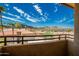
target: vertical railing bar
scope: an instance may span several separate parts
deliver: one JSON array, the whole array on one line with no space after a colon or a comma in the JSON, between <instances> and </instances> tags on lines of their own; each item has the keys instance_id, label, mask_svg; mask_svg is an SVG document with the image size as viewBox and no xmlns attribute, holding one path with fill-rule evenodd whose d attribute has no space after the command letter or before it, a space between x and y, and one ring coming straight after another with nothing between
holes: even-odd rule
<instances>
[{"instance_id":1,"label":"vertical railing bar","mask_svg":"<svg viewBox=\"0 0 79 59\"><path fill-rule=\"evenodd\" d=\"M12 38L13 38L12 42L14 43L12 44L16 44L14 42L14 37L15 39L14 35Z\"/></svg>"},{"instance_id":2,"label":"vertical railing bar","mask_svg":"<svg viewBox=\"0 0 79 59\"><path fill-rule=\"evenodd\" d=\"M23 39L25 38L22 36L22 45L24 43Z\"/></svg>"},{"instance_id":3,"label":"vertical railing bar","mask_svg":"<svg viewBox=\"0 0 79 59\"><path fill-rule=\"evenodd\" d=\"M5 36L4 38L4 46L8 45L7 44L7 41Z\"/></svg>"},{"instance_id":4,"label":"vertical railing bar","mask_svg":"<svg viewBox=\"0 0 79 59\"><path fill-rule=\"evenodd\" d=\"M52 38L53 38L53 34L52 36L49 37Z\"/></svg>"},{"instance_id":5,"label":"vertical railing bar","mask_svg":"<svg viewBox=\"0 0 79 59\"><path fill-rule=\"evenodd\" d=\"M67 37L67 34L65 34L65 41Z\"/></svg>"},{"instance_id":6,"label":"vertical railing bar","mask_svg":"<svg viewBox=\"0 0 79 59\"><path fill-rule=\"evenodd\" d=\"M59 41L60 39L60 34L59 36Z\"/></svg>"}]
</instances>

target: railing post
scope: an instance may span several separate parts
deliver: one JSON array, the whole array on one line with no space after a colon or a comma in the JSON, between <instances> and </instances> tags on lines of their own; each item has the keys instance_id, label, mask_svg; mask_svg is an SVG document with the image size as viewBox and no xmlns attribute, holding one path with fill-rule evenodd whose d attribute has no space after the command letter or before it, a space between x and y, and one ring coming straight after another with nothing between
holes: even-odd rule
<instances>
[{"instance_id":1,"label":"railing post","mask_svg":"<svg viewBox=\"0 0 79 59\"><path fill-rule=\"evenodd\" d=\"M59 36L59 41L60 39L60 34Z\"/></svg>"},{"instance_id":2,"label":"railing post","mask_svg":"<svg viewBox=\"0 0 79 59\"><path fill-rule=\"evenodd\" d=\"M20 37L18 35L17 40L18 45L20 42Z\"/></svg>"},{"instance_id":3,"label":"railing post","mask_svg":"<svg viewBox=\"0 0 79 59\"><path fill-rule=\"evenodd\" d=\"M22 45L24 43L23 40L23 36L22 39Z\"/></svg>"},{"instance_id":4,"label":"railing post","mask_svg":"<svg viewBox=\"0 0 79 59\"><path fill-rule=\"evenodd\" d=\"M65 34L65 41L67 37L67 34Z\"/></svg>"},{"instance_id":5,"label":"railing post","mask_svg":"<svg viewBox=\"0 0 79 59\"><path fill-rule=\"evenodd\" d=\"M21 31L17 32L18 37L17 38L17 43L20 43L20 37L21 39L20 35L21 37L21 32L19 32Z\"/></svg>"},{"instance_id":6,"label":"railing post","mask_svg":"<svg viewBox=\"0 0 79 59\"><path fill-rule=\"evenodd\" d=\"M7 44L7 41L5 36L4 38L4 46L8 45Z\"/></svg>"}]
</instances>

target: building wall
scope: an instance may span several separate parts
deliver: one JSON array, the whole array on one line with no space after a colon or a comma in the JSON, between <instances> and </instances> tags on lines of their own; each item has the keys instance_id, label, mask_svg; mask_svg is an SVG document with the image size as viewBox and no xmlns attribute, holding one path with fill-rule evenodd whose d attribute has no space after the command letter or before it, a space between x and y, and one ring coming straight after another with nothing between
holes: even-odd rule
<instances>
[{"instance_id":1,"label":"building wall","mask_svg":"<svg viewBox=\"0 0 79 59\"><path fill-rule=\"evenodd\" d=\"M70 56L74 56L75 55L75 51L73 50L75 50L74 45L74 41L72 40L68 40L68 55Z\"/></svg>"}]
</instances>

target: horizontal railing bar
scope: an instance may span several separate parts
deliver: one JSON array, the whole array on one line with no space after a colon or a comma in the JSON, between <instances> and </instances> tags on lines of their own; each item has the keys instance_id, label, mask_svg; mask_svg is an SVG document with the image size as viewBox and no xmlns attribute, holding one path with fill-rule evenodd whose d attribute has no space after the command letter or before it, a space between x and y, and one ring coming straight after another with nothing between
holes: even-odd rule
<instances>
[{"instance_id":1,"label":"horizontal railing bar","mask_svg":"<svg viewBox=\"0 0 79 59\"><path fill-rule=\"evenodd\" d=\"M24 40L23 41L33 41L44 40L49 40L58 39L60 38L46 38L44 39L36 39ZM17 42L17 40L12 40L10 41L5 41L8 42ZM0 43L4 43L4 41L0 41ZM18 40L21 42L22 40ZM64 37L63 36L63 38L64 38Z\"/></svg>"},{"instance_id":2,"label":"horizontal railing bar","mask_svg":"<svg viewBox=\"0 0 79 59\"><path fill-rule=\"evenodd\" d=\"M57 38L49 38L45 39L38 39L26 40L22 40L25 41L34 41L45 40L50 40L59 39Z\"/></svg>"},{"instance_id":3,"label":"horizontal railing bar","mask_svg":"<svg viewBox=\"0 0 79 59\"><path fill-rule=\"evenodd\" d=\"M75 38L68 37L66 38L73 39Z\"/></svg>"},{"instance_id":4,"label":"horizontal railing bar","mask_svg":"<svg viewBox=\"0 0 79 59\"><path fill-rule=\"evenodd\" d=\"M33 41L44 40L48 40L59 39L59 38L46 38L44 39L36 39L24 40L23 41ZM13 40L15 41L12 40L10 41L5 41L8 42L17 42L17 40ZM0 41L0 43L4 43L4 41ZM65 38L65 37L61 37L61 38ZM18 40L21 42L22 40ZM67 37L67 38L71 38L69 37ZM73 37L72 39L74 39Z\"/></svg>"},{"instance_id":5,"label":"horizontal railing bar","mask_svg":"<svg viewBox=\"0 0 79 59\"><path fill-rule=\"evenodd\" d=\"M4 41L0 41L0 43L4 43Z\"/></svg>"},{"instance_id":6,"label":"horizontal railing bar","mask_svg":"<svg viewBox=\"0 0 79 59\"><path fill-rule=\"evenodd\" d=\"M0 38L5 37L40 37L51 36L59 36L64 35L68 35L73 36L69 34L56 34L54 35L29 35L25 36L19 35L21 36L16 35L12 36L0 36Z\"/></svg>"},{"instance_id":7,"label":"horizontal railing bar","mask_svg":"<svg viewBox=\"0 0 79 59\"><path fill-rule=\"evenodd\" d=\"M71 37L75 36L71 34L56 34L54 35L34 35L22 36L23 35L19 36L16 35L12 36L0 36L0 38L4 38L5 39L6 38L6 41L0 41L0 43L4 43L5 45L9 42L19 42L17 41L22 42L23 45L23 41L24 42L28 41L26 42L30 41L34 41L47 40L51 40L58 39L59 40L63 38L66 40L67 39L75 39ZM16 37L16 38L20 37L18 38L22 40L7 40L7 39L11 37L12 38ZM32 39L23 39L27 37L35 37ZM39 37L43 37L43 39L39 39ZM56 36L57 36L57 37L56 38ZM38 38L37 39L37 37L38 37ZM50 37L50 38L49 39L49 37ZM54 39L54 37L55 37L55 38Z\"/></svg>"},{"instance_id":8,"label":"horizontal railing bar","mask_svg":"<svg viewBox=\"0 0 79 59\"><path fill-rule=\"evenodd\" d=\"M75 35L70 35L69 33L69 36L73 36Z\"/></svg>"}]
</instances>

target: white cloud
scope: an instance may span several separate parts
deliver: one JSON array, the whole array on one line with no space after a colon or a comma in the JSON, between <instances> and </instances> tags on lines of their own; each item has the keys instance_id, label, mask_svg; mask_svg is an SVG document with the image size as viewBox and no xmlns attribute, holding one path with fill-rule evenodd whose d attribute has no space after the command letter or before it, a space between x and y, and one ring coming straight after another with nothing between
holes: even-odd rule
<instances>
[{"instance_id":1,"label":"white cloud","mask_svg":"<svg viewBox=\"0 0 79 59\"><path fill-rule=\"evenodd\" d=\"M48 19L48 14L46 13L44 13L42 17L40 17L42 21L46 22Z\"/></svg>"},{"instance_id":2,"label":"white cloud","mask_svg":"<svg viewBox=\"0 0 79 59\"><path fill-rule=\"evenodd\" d=\"M37 22L37 20L29 15L30 14L25 13L24 16L26 19L32 22Z\"/></svg>"},{"instance_id":3,"label":"white cloud","mask_svg":"<svg viewBox=\"0 0 79 59\"><path fill-rule=\"evenodd\" d=\"M55 5L61 6L61 4L59 3L55 3Z\"/></svg>"},{"instance_id":4,"label":"white cloud","mask_svg":"<svg viewBox=\"0 0 79 59\"><path fill-rule=\"evenodd\" d=\"M23 11L23 10L18 8L14 6L13 8L19 13L21 14L19 15L26 17L30 15L26 13Z\"/></svg>"},{"instance_id":5,"label":"white cloud","mask_svg":"<svg viewBox=\"0 0 79 59\"><path fill-rule=\"evenodd\" d=\"M9 8L6 9L11 10Z\"/></svg>"},{"instance_id":6,"label":"white cloud","mask_svg":"<svg viewBox=\"0 0 79 59\"><path fill-rule=\"evenodd\" d=\"M9 15L12 16L13 16L19 19L22 19L20 16L12 14L13 13L8 13L4 12L4 13Z\"/></svg>"},{"instance_id":7,"label":"white cloud","mask_svg":"<svg viewBox=\"0 0 79 59\"><path fill-rule=\"evenodd\" d=\"M54 12L57 12L58 10L58 9L55 5L55 9Z\"/></svg>"},{"instance_id":8,"label":"white cloud","mask_svg":"<svg viewBox=\"0 0 79 59\"><path fill-rule=\"evenodd\" d=\"M44 13L44 14L41 18L42 21L46 22L48 18L47 15L47 13Z\"/></svg>"},{"instance_id":9,"label":"white cloud","mask_svg":"<svg viewBox=\"0 0 79 59\"><path fill-rule=\"evenodd\" d=\"M31 17L29 14L25 13L24 12L24 17Z\"/></svg>"},{"instance_id":10,"label":"white cloud","mask_svg":"<svg viewBox=\"0 0 79 59\"><path fill-rule=\"evenodd\" d=\"M14 16L14 14L8 13L6 14L13 16Z\"/></svg>"},{"instance_id":11,"label":"white cloud","mask_svg":"<svg viewBox=\"0 0 79 59\"><path fill-rule=\"evenodd\" d=\"M15 17L19 19L21 19L21 17L20 16L9 13L7 13L7 14Z\"/></svg>"},{"instance_id":12,"label":"white cloud","mask_svg":"<svg viewBox=\"0 0 79 59\"><path fill-rule=\"evenodd\" d=\"M73 22L74 20L75 19L71 19L66 22L70 23L68 22Z\"/></svg>"},{"instance_id":13,"label":"white cloud","mask_svg":"<svg viewBox=\"0 0 79 59\"><path fill-rule=\"evenodd\" d=\"M5 6L9 7L8 6L10 5L6 3Z\"/></svg>"},{"instance_id":14,"label":"white cloud","mask_svg":"<svg viewBox=\"0 0 79 59\"><path fill-rule=\"evenodd\" d=\"M44 15L45 20L46 19L48 19L48 14L46 12Z\"/></svg>"},{"instance_id":15,"label":"white cloud","mask_svg":"<svg viewBox=\"0 0 79 59\"><path fill-rule=\"evenodd\" d=\"M8 10L10 10L8 7L9 7L9 3L8 5L7 3L3 5L7 6L7 11Z\"/></svg>"},{"instance_id":16,"label":"white cloud","mask_svg":"<svg viewBox=\"0 0 79 59\"><path fill-rule=\"evenodd\" d=\"M33 22L37 22L38 20L32 17L28 14L23 11L23 10L18 8L14 6L13 8L19 13L20 13L21 16L25 17L25 19L30 21Z\"/></svg>"},{"instance_id":17,"label":"white cloud","mask_svg":"<svg viewBox=\"0 0 79 59\"><path fill-rule=\"evenodd\" d=\"M46 20L44 17L40 18L43 19L41 20L45 22Z\"/></svg>"},{"instance_id":18,"label":"white cloud","mask_svg":"<svg viewBox=\"0 0 79 59\"><path fill-rule=\"evenodd\" d=\"M25 18L28 20L35 23L41 21L37 19L32 17L29 15Z\"/></svg>"},{"instance_id":19,"label":"white cloud","mask_svg":"<svg viewBox=\"0 0 79 59\"><path fill-rule=\"evenodd\" d=\"M14 21L23 22L19 20L18 20L15 18L11 18L6 16L2 16L3 18L8 19Z\"/></svg>"},{"instance_id":20,"label":"white cloud","mask_svg":"<svg viewBox=\"0 0 79 59\"><path fill-rule=\"evenodd\" d=\"M33 4L37 4L35 3L30 3Z\"/></svg>"},{"instance_id":21,"label":"white cloud","mask_svg":"<svg viewBox=\"0 0 79 59\"><path fill-rule=\"evenodd\" d=\"M14 6L13 8L19 13L22 15L20 16L24 15L24 11Z\"/></svg>"},{"instance_id":22,"label":"white cloud","mask_svg":"<svg viewBox=\"0 0 79 59\"><path fill-rule=\"evenodd\" d=\"M28 15L25 13L24 16L25 17Z\"/></svg>"},{"instance_id":23,"label":"white cloud","mask_svg":"<svg viewBox=\"0 0 79 59\"><path fill-rule=\"evenodd\" d=\"M60 23L64 23L62 22L66 21L66 18L64 17L63 19L58 21Z\"/></svg>"},{"instance_id":24,"label":"white cloud","mask_svg":"<svg viewBox=\"0 0 79 59\"><path fill-rule=\"evenodd\" d=\"M38 22L34 19L29 17L27 17L27 21L28 20L32 22Z\"/></svg>"},{"instance_id":25,"label":"white cloud","mask_svg":"<svg viewBox=\"0 0 79 59\"><path fill-rule=\"evenodd\" d=\"M33 6L40 15L43 15L41 8L38 6L38 4L34 5Z\"/></svg>"}]
</instances>

